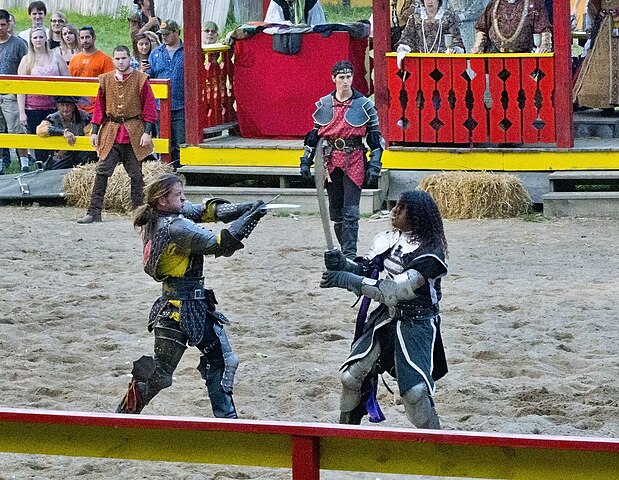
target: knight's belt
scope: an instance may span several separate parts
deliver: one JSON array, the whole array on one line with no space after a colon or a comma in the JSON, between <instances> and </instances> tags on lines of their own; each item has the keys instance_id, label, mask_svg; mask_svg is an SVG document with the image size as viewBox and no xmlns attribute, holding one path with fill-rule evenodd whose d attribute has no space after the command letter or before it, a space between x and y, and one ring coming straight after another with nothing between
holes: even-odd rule
<instances>
[{"instance_id":1,"label":"knight's belt","mask_svg":"<svg viewBox=\"0 0 619 480\"><path fill-rule=\"evenodd\" d=\"M409 319L427 319L435 317L439 312L439 306L438 304L427 307L422 307L418 305L400 303L393 307L392 318Z\"/></svg>"},{"instance_id":2,"label":"knight's belt","mask_svg":"<svg viewBox=\"0 0 619 480\"><path fill-rule=\"evenodd\" d=\"M117 116L106 113L106 118L115 123L121 124L126 122L130 120L137 119L141 118L141 115L134 116L130 117L121 116Z\"/></svg>"},{"instance_id":3,"label":"knight's belt","mask_svg":"<svg viewBox=\"0 0 619 480\"><path fill-rule=\"evenodd\" d=\"M168 277L162 281L162 297L169 300L201 300L205 299L204 281L204 277L184 278L180 278Z\"/></svg>"},{"instance_id":4,"label":"knight's belt","mask_svg":"<svg viewBox=\"0 0 619 480\"><path fill-rule=\"evenodd\" d=\"M350 151L356 148L360 148L364 145L360 136L345 139L341 138L333 139L327 139L327 144L336 150L346 151Z\"/></svg>"}]
</instances>

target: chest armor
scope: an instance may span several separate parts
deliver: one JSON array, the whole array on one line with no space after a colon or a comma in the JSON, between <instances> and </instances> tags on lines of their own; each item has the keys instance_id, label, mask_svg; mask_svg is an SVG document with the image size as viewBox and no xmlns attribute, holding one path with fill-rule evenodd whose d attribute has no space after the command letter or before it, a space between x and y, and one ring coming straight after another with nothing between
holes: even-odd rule
<instances>
[{"instance_id":1,"label":"chest armor","mask_svg":"<svg viewBox=\"0 0 619 480\"><path fill-rule=\"evenodd\" d=\"M203 255L193 255L188 249L185 253L177 247L173 242L170 236L169 230L170 224L179 216L168 216L159 218L155 227L149 230L142 230L143 252L143 259L144 271L155 280L159 282L163 280L168 275L162 275L158 272L161 260L166 254L171 253L178 256L185 256L188 263L187 268L183 276L188 277L198 277L202 276L203 266Z\"/></svg>"}]
</instances>

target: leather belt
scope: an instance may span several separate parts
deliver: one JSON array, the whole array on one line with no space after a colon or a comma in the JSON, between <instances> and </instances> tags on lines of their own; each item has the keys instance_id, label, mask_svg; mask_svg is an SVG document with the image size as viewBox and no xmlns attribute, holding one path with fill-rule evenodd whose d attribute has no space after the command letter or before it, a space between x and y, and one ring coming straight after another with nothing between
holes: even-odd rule
<instances>
[{"instance_id":1,"label":"leather belt","mask_svg":"<svg viewBox=\"0 0 619 480\"><path fill-rule=\"evenodd\" d=\"M206 297L204 287L204 277L190 278L180 278L168 277L162 281L162 297L171 300L204 300Z\"/></svg>"},{"instance_id":2,"label":"leather belt","mask_svg":"<svg viewBox=\"0 0 619 480\"><path fill-rule=\"evenodd\" d=\"M106 114L107 118L111 121L115 123L121 124L134 119L140 119L142 115L132 116L134 117L115 116L110 114Z\"/></svg>"},{"instance_id":3,"label":"leather belt","mask_svg":"<svg viewBox=\"0 0 619 480\"><path fill-rule=\"evenodd\" d=\"M328 139L327 141L329 145L335 149L340 151L349 150L362 147L363 143L361 137L353 137L346 139L341 138L333 139Z\"/></svg>"},{"instance_id":4,"label":"leather belt","mask_svg":"<svg viewBox=\"0 0 619 480\"><path fill-rule=\"evenodd\" d=\"M432 318L439 314L439 308L438 304L427 307L423 307L415 305L398 304L394 307L390 307L394 310L390 309L390 313L393 318L410 319L410 320L427 319Z\"/></svg>"}]
</instances>

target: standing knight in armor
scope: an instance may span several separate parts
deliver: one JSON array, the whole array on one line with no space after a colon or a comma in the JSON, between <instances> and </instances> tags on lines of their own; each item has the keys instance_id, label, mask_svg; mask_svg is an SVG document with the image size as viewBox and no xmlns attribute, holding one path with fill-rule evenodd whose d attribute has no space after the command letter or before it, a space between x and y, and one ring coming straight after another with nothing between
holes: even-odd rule
<instances>
[{"instance_id":1,"label":"standing knight in armor","mask_svg":"<svg viewBox=\"0 0 619 480\"><path fill-rule=\"evenodd\" d=\"M174 372L188 345L197 347L201 353L198 370L205 381L214 416L221 418L238 418L232 396L234 375L239 362L230 345L224 327L229 320L215 308L217 303L213 290L204 287L203 264L205 255L227 256L244 247L242 240L248 237L258 222L266 213L266 207L262 201L233 204L217 198L207 199L200 205L193 205L185 200L181 181L175 174L162 174L145 187L145 203L135 211L134 226L142 231L144 271L155 280L162 283L162 295L155 301L149 316L148 331L155 331L154 356L143 356L133 364L132 377L126 394L116 409L117 413L138 414L163 389L171 386ZM231 223L217 234L197 224L217 221Z\"/></svg>"},{"instance_id":2,"label":"standing knight in armor","mask_svg":"<svg viewBox=\"0 0 619 480\"><path fill-rule=\"evenodd\" d=\"M356 255L360 213L359 206L363 184L371 188L376 188L381 172L381 159L385 144L379 129L378 115L373 102L352 88L353 66L349 61L339 61L332 68L332 79L336 89L316 102L317 109L313 115L314 128L304 136L304 154L300 160L300 173L306 179L311 177L310 169L320 137L324 139L324 158L327 175L326 188L329 200L329 215L334 224L334 230L344 255L352 260ZM363 142L364 135L370 151L369 160L366 165L366 149Z\"/></svg>"},{"instance_id":3,"label":"standing knight in armor","mask_svg":"<svg viewBox=\"0 0 619 480\"><path fill-rule=\"evenodd\" d=\"M439 210L428 193L413 189L402 194L391 214L394 230L377 235L372 248L365 258L352 261L336 249L325 251L325 264L327 271L323 273L321 287L326 288L336 287L343 288L365 297L363 303L373 300L381 304L365 319L365 314L358 316L355 336L350 355L342 367L341 381L343 386L340 405L340 423L359 424L367 412L372 422L385 420L376 401L377 376L385 372L396 378L407 418L418 428L440 429L439 419L434 407L434 382L448 372L440 331L439 302L441 298L441 278L447 274L447 245ZM379 279L381 270L385 272L383 279Z\"/></svg>"}]
</instances>

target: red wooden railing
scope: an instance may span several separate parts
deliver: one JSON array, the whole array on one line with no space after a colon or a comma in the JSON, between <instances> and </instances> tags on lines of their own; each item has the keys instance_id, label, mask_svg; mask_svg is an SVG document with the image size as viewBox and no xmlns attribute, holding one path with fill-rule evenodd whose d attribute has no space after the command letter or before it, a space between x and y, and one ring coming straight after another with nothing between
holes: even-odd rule
<instances>
[{"instance_id":1,"label":"red wooden railing","mask_svg":"<svg viewBox=\"0 0 619 480\"><path fill-rule=\"evenodd\" d=\"M410 54L404 58L401 70L397 67L395 55L389 54L387 60L387 76L389 96L386 134L388 141L403 144L472 144L556 143L554 96L554 64L552 54L494 54L478 55Z\"/></svg>"},{"instance_id":2,"label":"red wooden railing","mask_svg":"<svg viewBox=\"0 0 619 480\"><path fill-rule=\"evenodd\" d=\"M2 408L0 412L0 452L130 459L236 465L291 469L292 480L319 480L321 470L381 472L394 474L496 479L576 480L615 480L619 456L619 440L615 439L443 431L346 426L342 425L171 417L30 410Z\"/></svg>"}]
</instances>

